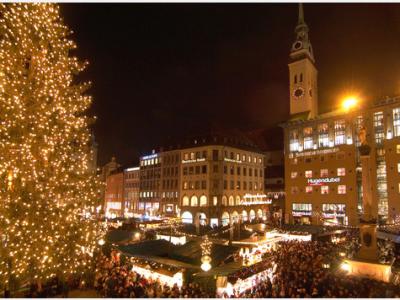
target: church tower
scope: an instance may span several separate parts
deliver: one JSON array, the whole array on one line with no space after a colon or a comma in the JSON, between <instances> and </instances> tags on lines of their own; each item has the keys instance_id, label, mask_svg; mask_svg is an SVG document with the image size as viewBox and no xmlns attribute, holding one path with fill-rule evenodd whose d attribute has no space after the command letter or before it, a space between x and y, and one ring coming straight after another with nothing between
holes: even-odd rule
<instances>
[{"instance_id":1,"label":"church tower","mask_svg":"<svg viewBox=\"0 0 400 300\"><path fill-rule=\"evenodd\" d=\"M290 91L290 115L292 116L299 114L306 114L306 118L313 118L318 115L318 104L317 81L317 70L315 66L315 61L311 44L308 33L309 29L304 20L303 6L300 2L299 7L298 23L295 29L296 38L291 48L290 55L289 71Z\"/></svg>"}]
</instances>

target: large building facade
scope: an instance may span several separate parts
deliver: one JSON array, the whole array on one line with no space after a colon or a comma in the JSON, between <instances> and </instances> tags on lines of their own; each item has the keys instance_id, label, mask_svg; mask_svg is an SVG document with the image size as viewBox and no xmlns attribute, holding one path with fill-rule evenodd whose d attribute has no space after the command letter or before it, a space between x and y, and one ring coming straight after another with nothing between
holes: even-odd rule
<instances>
[{"instance_id":1,"label":"large building facade","mask_svg":"<svg viewBox=\"0 0 400 300\"><path fill-rule=\"evenodd\" d=\"M357 225L362 206L362 193L369 193L377 199L380 221L393 221L400 212L400 98L387 99L374 105L361 107L351 110L340 110L318 115L317 80L317 72L308 33L308 28L304 21L303 12L300 4L299 22L296 28L296 38L291 51L289 68L290 88L290 109L291 119L284 124L286 203L286 222L296 223ZM361 127L366 128L368 144L372 147L371 153L373 174L371 191L363 191L361 181L361 167L358 149L360 142L358 136Z\"/></svg>"}]
</instances>

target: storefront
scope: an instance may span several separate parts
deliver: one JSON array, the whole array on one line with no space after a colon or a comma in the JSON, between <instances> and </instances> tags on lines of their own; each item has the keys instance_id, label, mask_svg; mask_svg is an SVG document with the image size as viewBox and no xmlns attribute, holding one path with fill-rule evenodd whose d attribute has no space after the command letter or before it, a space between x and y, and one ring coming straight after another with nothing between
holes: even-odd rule
<instances>
[{"instance_id":1,"label":"storefront","mask_svg":"<svg viewBox=\"0 0 400 300\"><path fill-rule=\"evenodd\" d=\"M292 206L292 215L294 224L311 224L312 208L312 204L308 203L293 203Z\"/></svg>"},{"instance_id":2,"label":"storefront","mask_svg":"<svg viewBox=\"0 0 400 300\"><path fill-rule=\"evenodd\" d=\"M346 215L346 205L344 204L323 204L322 207L322 212L323 224L326 225L348 225L348 219Z\"/></svg>"}]
</instances>

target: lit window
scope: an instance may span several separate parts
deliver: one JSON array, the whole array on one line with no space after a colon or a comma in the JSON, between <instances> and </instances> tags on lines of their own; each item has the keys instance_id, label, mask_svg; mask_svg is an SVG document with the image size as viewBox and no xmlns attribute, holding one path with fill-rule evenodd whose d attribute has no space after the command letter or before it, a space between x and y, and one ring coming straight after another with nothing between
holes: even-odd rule
<instances>
[{"instance_id":1,"label":"lit window","mask_svg":"<svg viewBox=\"0 0 400 300\"><path fill-rule=\"evenodd\" d=\"M307 127L303 129L304 143L304 148L305 150L309 149L313 149L313 131L312 127Z\"/></svg>"},{"instance_id":2,"label":"lit window","mask_svg":"<svg viewBox=\"0 0 400 300\"><path fill-rule=\"evenodd\" d=\"M240 154L236 154L236 160L239 161L240 159Z\"/></svg>"},{"instance_id":3,"label":"lit window","mask_svg":"<svg viewBox=\"0 0 400 300\"><path fill-rule=\"evenodd\" d=\"M400 174L400 163L398 163L398 171Z\"/></svg>"},{"instance_id":4,"label":"lit window","mask_svg":"<svg viewBox=\"0 0 400 300\"><path fill-rule=\"evenodd\" d=\"M298 159L297 158L294 158L291 160L291 164L296 165L298 163Z\"/></svg>"},{"instance_id":5,"label":"lit window","mask_svg":"<svg viewBox=\"0 0 400 300\"><path fill-rule=\"evenodd\" d=\"M393 110L393 122L394 132L394 136L400 136L400 108L396 108L394 109Z\"/></svg>"},{"instance_id":6,"label":"lit window","mask_svg":"<svg viewBox=\"0 0 400 300\"><path fill-rule=\"evenodd\" d=\"M296 130L292 130L289 134L289 144L290 152L298 151L299 147L299 140L298 131Z\"/></svg>"},{"instance_id":7,"label":"lit window","mask_svg":"<svg viewBox=\"0 0 400 300\"><path fill-rule=\"evenodd\" d=\"M329 128L328 123L323 123L318 125L318 139L319 147L328 147L329 145Z\"/></svg>"},{"instance_id":8,"label":"lit window","mask_svg":"<svg viewBox=\"0 0 400 300\"><path fill-rule=\"evenodd\" d=\"M251 156L248 156L248 161L250 164L251 160Z\"/></svg>"},{"instance_id":9,"label":"lit window","mask_svg":"<svg viewBox=\"0 0 400 300\"><path fill-rule=\"evenodd\" d=\"M193 160L195 159L195 154L196 153L192 152L190 154L190 159Z\"/></svg>"},{"instance_id":10,"label":"lit window","mask_svg":"<svg viewBox=\"0 0 400 300\"><path fill-rule=\"evenodd\" d=\"M338 194L346 194L346 185L338 185Z\"/></svg>"},{"instance_id":11,"label":"lit window","mask_svg":"<svg viewBox=\"0 0 400 300\"><path fill-rule=\"evenodd\" d=\"M305 172L305 177L307 178L311 178L312 176L312 170L308 170L306 171Z\"/></svg>"},{"instance_id":12,"label":"lit window","mask_svg":"<svg viewBox=\"0 0 400 300\"><path fill-rule=\"evenodd\" d=\"M183 188L184 190L188 189L188 183L186 180L183 184Z\"/></svg>"},{"instance_id":13,"label":"lit window","mask_svg":"<svg viewBox=\"0 0 400 300\"><path fill-rule=\"evenodd\" d=\"M245 162L246 160L246 156L244 155L242 155L242 161Z\"/></svg>"},{"instance_id":14,"label":"lit window","mask_svg":"<svg viewBox=\"0 0 400 300\"><path fill-rule=\"evenodd\" d=\"M306 187L305 189L306 193L310 194L308 193L312 193L313 189L313 187L311 186L306 186Z\"/></svg>"},{"instance_id":15,"label":"lit window","mask_svg":"<svg viewBox=\"0 0 400 300\"><path fill-rule=\"evenodd\" d=\"M400 154L400 144L396 145L396 153L399 154Z\"/></svg>"},{"instance_id":16,"label":"lit window","mask_svg":"<svg viewBox=\"0 0 400 300\"><path fill-rule=\"evenodd\" d=\"M254 156L253 163L257 163L257 158L255 157Z\"/></svg>"},{"instance_id":17,"label":"lit window","mask_svg":"<svg viewBox=\"0 0 400 300\"><path fill-rule=\"evenodd\" d=\"M328 194L329 192L329 186L321 186L321 194Z\"/></svg>"},{"instance_id":18,"label":"lit window","mask_svg":"<svg viewBox=\"0 0 400 300\"><path fill-rule=\"evenodd\" d=\"M297 177L297 174L299 173L295 172L291 172L291 177L292 179Z\"/></svg>"},{"instance_id":19,"label":"lit window","mask_svg":"<svg viewBox=\"0 0 400 300\"><path fill-rule=\"evenodd\" d=\"M337 168L337 176L345 176L345 168Z\"/></svg>"},{"instance_id":20,"label":"lit window","mask_svg":"<svg viewBox=\"0 0 400 300\"><path fill-rule=\"evenodd\" d=\"M329 169L321 169L320 172L320 176L323 177L328 177L328 173L329 175L328 170Z\"/></svg>"},{"instance_id":21,"label":"lit window","mask_svg":"<svg viewBox=\"0 0 400 300\"><path fill-rule=\"evenodd\" d=\"M335 139L335 145L340 145L345 144L345 129L346 125L345 124L345 120L342 119L340 120L335 121L334 125Z\"/></svg>"},{"instance_id":22,"label":"lit window","mask_svg":"<svg viewBox=\"0 0 400 300\"><path fill-rule=\"evenodd\" d=\"M262 164L262 158L259 158L259 164Z\"/></svg>"}]
</instances>

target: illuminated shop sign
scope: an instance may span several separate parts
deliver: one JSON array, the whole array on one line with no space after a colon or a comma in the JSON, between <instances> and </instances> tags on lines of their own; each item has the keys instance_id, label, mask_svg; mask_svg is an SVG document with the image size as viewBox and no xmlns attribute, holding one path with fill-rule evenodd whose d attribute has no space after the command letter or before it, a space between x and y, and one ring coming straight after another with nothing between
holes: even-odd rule
<instances>
[{"instance_id":1,"label":"illuminated shop sign","mask_svg":"<svg viewBox=\"0 0 400 300\"><path fill-rule=\"evenodd\" d=\"M242 161L240 160L232 159L228 158L224 158L224 161L238 163L242 163Z\"/></svg>"},{"instance_id":2,"label":"illuminated shop sign","mask_svg":"<svg viewBox=\"0 0 400 300\"><path fill-rule=\"evenodd\" d=\"M302 152L295 153L295 156L298 157L309 156L320 155L334 153L339 151L339 149L338 147L334 147L336 148L328 149L318 150Z\"/></svg>"},{"instance_id":3,"label":"illuminated shop sign","mask_svg":"<svg viewBox=\"0 0 400 300\"><path fill-rule=\"evenodd\" d=\"M344 213L340 213L341 212L337 213L322 213L322 216L325 218L331 218L340 217L344 217L347 215Z\"/></svg>"},{"instance_id":4,"label":"illuminated shop sign","mask_svg":"<svg viewBox=\"0 0 400 300\"><path fill-rule=\"evenodd\" d=\"M292 215L295 216L300 216L298 217L305 216L311 216L312 214L312 212L310 211L292 211Z\"/></svg>"},{"instance_id":5,"label":"illuminated shop sign","mask_svg":"<svg viewBox=\"0 0 400 300\"><path fill-rule=\"evenodd\" d=\"M182 160L182 163L191 163L202 162L206 160L205 158L199 158L195 159L187 160Z\"/></svg>"},{"instance_id":6,"label":"illuminated shop sign","mask_svg":"<svg viewBox=\"0 0 400 300\"><path fill-rule=\"evenodd\" d=\"M144 156L143 155L142 160L145 160L154 158L158 157L158 154L151 154L153 155Z\"/></svg>"},{"instance_id":7,"label":"illuminated shop sign","mask_svg":"<svg viewBox=\"0 0 400 300\"><path fill-rule=\"evenodd\" d=\"M266 194L260 194L256 193L258 194L245 194L243 198L245 199L240 201L241 205L249 205L266 204L271 204L272 202L272 200L271 199L267 199L266 200L267 196Z\"/></svg>"},{"instance_id":8,"label":"illuminated shop sign","mask_svg":"<svg viewBox=\"0 0 400 300\"><path fill-rule=\"evenodd\" d=\"M128 172L132 171L136 171L140 169L140 167L131 167L133 168L128 168L124 170Z\"/></svg>"},{"instance_id":9,"label":"illuminated shop sign","mask_svg":"<svg viewBox=\"0 0 400 300\"><path fill-rule=\"evenodd\" d=\"M317 186L324 185L328 183L339 183L340 181L340 177L333 177L331 178L311 178L307 180L307 184L310 186Z\"/></svg>"}]
</instances>

